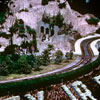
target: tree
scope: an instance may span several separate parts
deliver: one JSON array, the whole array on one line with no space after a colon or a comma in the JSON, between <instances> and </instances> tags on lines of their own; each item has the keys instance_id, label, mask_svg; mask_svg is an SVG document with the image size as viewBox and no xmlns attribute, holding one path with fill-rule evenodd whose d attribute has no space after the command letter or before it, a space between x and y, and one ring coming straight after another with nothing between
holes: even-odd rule
<instances>
[{"instance_id":1,"label":"tree","mask_svg":"<svg viewBox=\"0 0 100 100\"><path fill-rule=\"evenodd\" d=\"M7 66L4 61L3 63L2 61L2 64L0 64L0 75L3 76L7 76L8 74Z\"/></svg>"},{"instance_id":2,"label":"tree","mask_svg":"<svg viewBox=\"0 0 100 100\"><path fill-rule=\"evenodd\" d=\"M60 9L65 8L66 7L66 3L65 2L63 3L59 3L59 5L58 5Z\"/></svg>"},{"instance_id":3,"label":"tree","mask_svg":"<svg viewBox=\"0 0 100 100\"><path fill-rule=\"evenodd\" d=\"M7 75L13 73L14 69L13 71L14 65L13 67L14 64L11 58L12 55L8 55L2 56L1 54L0 59L0 74L3 75Z\"/></svg>"},{"instance_id":4,"label":"tree","mask_svg":"<svg viewBox=\"0 0 100 100\"><path fill-rule=\"evenodd\" d=\"M33 67L35 65L36 57L37 56L31 55L27 55L27 60L28 64L32 66Z\"/></svg>"},{"instance_id":5,"label":"tree","mask_svg":"<svg viewBox=\"0 0 100 100\"><path fill-rule=\"evenodd\" d=\"M5 21L5 13L1 12L0 15L0 24L2 25Z\"/></svg>"},{"instance_id":6,"label":"tree","mask_svg":"<svg viewBox=\"0 0 100 100\"><path fill-rule=\"evenodd\" d=\"M13 36L15 32L15 30L14 26L12 26L9 28L9 32L12 34L9 35L10 39L10 45L13 45Z\"/></svg>"},{"instance_id":7,"label":"tree","mask_svg":"<svg viewBox=\"0 0 100 100\"><path fill-rule=\"evenodd\" d=\"M50 51L54 49L54 46L52 44L48 44L48 48Z\"/></svg>"},{"instance_id":8,"label":"tree","mask_svg":"<svg viewBox=\"0 0 100 100\"><path fill-rule=\"evenodd\" d=\"M42 56L35 56L35 61L34 65L35 71L39 71L40 69L40 67L43 63Z\"/></svg>"},{"instance_id":9,"label":"tree","mask_svg":"<svg viewBox=\"0 0 100 100\"><path fill-rule=\"evenodd\" d=\"M61 63L63 59L63 55L62 51L58 50L57 52L56 50L55 57L55 64L60 64Z\"/></svg>"},{"instance_id":10,"label":"tree","mask_svg":"<svg viewBox=\"0 0 100 100\"><path fill-rule=\"evenodd\" d=\"M86 18L87 23L93 25L97 25L99 21L99 19L97 18L91 17L93 18L87 19Z\"/></svg>"},{"instance_id":11,"label":"tree","mask_svg":"<svg viewBox=\"0 0 100 100\"><path fill-rule=\"evenodd\" d=\"M15 48L19 47L18 46L18 45L11 44L13 45L9 45L5 48L4 53L7 54L14 54L15 52Z\"/></svg>"},{"instance_id":12,"label":"tree","mask_svg":"<svg viewBox=\"0 0 100 100\"><path fill-rule=\"evenodd\" d=\"M50 15L49 17L45 11L42 17L42 21L46 23L50 23Z\"/></svg>"},{"instance_id":13,"label":"tree","mask_svg":"<svg viewBox=\"0 0 100 100\"><path fill-rule=\"evenodd\" d=\"M42 0L42 5L47 5L48 4L48 0Z\"/></svg>"},{"instance_id":14,"label":"tree","mask_svg":"<svg viewBox=\"0 0 100 100\"><path fill-rule=\"evenodd\" d=\"M99 33L100 35L100 29L99 27L96 31L96 33Z\"/></svg>"},{"instance_id":15,"label":"tree","mask_svg":"<svg viewBox=\"0 0 100 100\"><path fill-rule=\"evenodd\" d=\"M69 51L71 52L66 52L66 56L65 54L66 60L68 60L72 59L73 55L73 52Z\"/></svg>"},{"instance_id":16,"label":"tree","mask_svg":"<svg viewBox=\"0 0 100 100\"><path fill-rule=\"evenodd\" d=\"M46 66L50 63L50 54L51 54L49 49L45 49L43 52L42 57L42 63L45 67Z\"/></svg>"},{"instance_id":17,"label":"tree","mask_svg":"<svg viewBox=\"0 0 100 100\"><path fill-rule=\"evenodd\" d=\"M36 33L36 31L29 26L26 26L27 31L31 36L32 34L32 38L31 45L33 45L35 49L35 53L36 52L38 51L37 46Z\"/></svg>"},{"instance_id":18,"label":"tree","mask_svg":"<svg viewBox=\"0 0 100 100\"><path fill-rule=\"evenodd\" d=\"M31 65L28 64L27 57L26 55L22 55L18 61L18 63L17 61L18 65L19 73L24 74L28 74L32 72L32 68Z\"/></svg>"},{"instance_id":19,"label":"tree","mask_svg":"<svg viewBox=\"0 0 100 100\"><path fill-rule=\"evenodd\" d=\"M59 12L55 18L55 25L57 25L60 29L62 27L64 23L63 24L64 19L60 12Z\"/></svg>"}]
</instances>

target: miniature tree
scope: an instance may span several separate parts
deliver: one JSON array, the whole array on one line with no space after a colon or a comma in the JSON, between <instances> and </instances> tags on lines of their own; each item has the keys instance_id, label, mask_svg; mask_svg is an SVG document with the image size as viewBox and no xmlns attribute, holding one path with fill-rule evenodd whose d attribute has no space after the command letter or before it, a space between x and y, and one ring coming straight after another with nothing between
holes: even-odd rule
<instances>
[{"instance_id":1,"label":"miniature tree","mask_svg":"<svg viewBox=\"0 0 100 100\"><path fill-rule=\"evenodd\" d=\"M93 25L97 25L99 21L99 19L97 18L93 18L93 17L89 19L86 19L87 23Z\"/></svg>"},{"instance_id":2,"label":"miniature tree","mask_svg":"<svg viewBox=\"0 0 100 100\"><path fill-rule=\"evenodd\" d=\"M50 50L49 49L45 49L43 52L42 57L42 61L43 63L42 64L46 66L50 63Z\"/></svg>"},{"instance_id":3,"label":"miniature tree","mask_svg":"<svg viewBox=\"0 0 100 100\"><path fill-rule=\"evenodd\" d=\"M57 52L56 50L55 57L55 64L60 64L61 63L63 59L63 55L62 51L58 50Z\"/></svg>"},{"instance_id":4,"label":"miniature tree","mask_svg":"<svg viewBox=\"0 0 100 100\"><path fill-rule=\"evenodd\" d=\"M47 5L48 4L48 0L42 0L42 5Z\"/></svg>"},{"instance_id":5,"label":"miniature tree","mask_svg":"<svg viewBox=\"0 0 100 100\"><path fill-rule=\"evenodd\" d=\"M64 19L60 12L59 12L55 18L55 25L57 25L60 29L62 27L64 23L63 24Z\"/></svg>"}]
</instances>

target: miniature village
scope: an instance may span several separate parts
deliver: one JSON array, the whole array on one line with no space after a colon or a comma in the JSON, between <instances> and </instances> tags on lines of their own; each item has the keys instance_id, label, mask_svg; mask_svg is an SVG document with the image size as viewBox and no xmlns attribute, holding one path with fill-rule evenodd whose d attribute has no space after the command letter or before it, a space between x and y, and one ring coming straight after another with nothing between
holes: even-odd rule
<instances>
[{"instance_id":1,"label":"miniature village","mask_svg":"<svg viewBox=\"0 0 100 100\"><path fill-rule=\"evenodd\" d=\"M70 4L74 2L73 0L32 0L6 0L5 2L1 0L0 4L2 8L0 11L0 100L99 100L100 97L98 93L100 92L100 84L99 79L100 71L99 73L100 67L99 55L100 49L100 19L96 16L94 14L90 13L83 14L71 8L74 8ZM86 0L85 3L88 4L91 0Z\"/></svg>"}]
</instances>

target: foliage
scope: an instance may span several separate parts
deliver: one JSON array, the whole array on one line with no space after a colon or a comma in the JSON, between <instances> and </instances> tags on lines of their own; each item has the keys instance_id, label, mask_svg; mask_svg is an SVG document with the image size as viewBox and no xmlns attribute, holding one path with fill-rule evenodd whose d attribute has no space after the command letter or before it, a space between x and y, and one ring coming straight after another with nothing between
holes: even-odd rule
<instances>
[{"instance_id":1,"label":"foliage","mask_svg":"<svg viewBox=\"0 0 100 100\"><path fill-rule=\"evenodd\" d=\"M48 44L48 48L49 50L53 50L54 48L55 47L51 44Z\"/></svg>"},{"instance_id":2,"label":"foliage","mask_svg":"<svg viewBox=\"0 0 100 100\"><path fill-rule=\"evenodd\" d=\"M5 21L5 13L1 13L0 11L0 24L2 25Z\"/></svg>"},{"instance_id":3,"label":"foliage","mask_svg":"<svg viewBox=\"0 0 100 100\"><path fill-rule=\"evenodd\" d=\"M58 50L57 52L56 50L55 57L55 64L60 64L61 63L63 59L63 55L62 51Z\"/></svg>"},{"instance_id":4,"label":"foliage","mask_svg":"<svg viewBox=\"0 0 100 100\"><path fill-rule=\"evenodd\" d=\"M55 18L55 26L56 24L59 28L62 27L64 23L63 24L64 19L60 12L59 12Z\"/></svg>"},{"instance_id":5,"label":"foliage","mask_svg":"<svg viewBox=\"0 0 100 100\"><path fill-rule=\"evenodd\" d=\"M32 8L32 4L30 4L29 7Z\"/></svg>"},{"instance_id":6,"label":"foliage","mask_svg":"<svg viewBox=\"0 0 100 100\"><path fill-rule=\"evenodd\" d=\"M96 33L99 33L100 35L100 29L99 27L96 31Z\"/></svg>"},{"instance_id":7,"label":"foliage","mask_svg":"<svg viewBox=\"0 0 100 100\"><path fill-rule=\"evenodd\" d=\"M8 39L9 39L9 35L6 34L6 32L0 32L0 37L2 37Z\"/></svg>"},{"instance_id":8,"label":"foliage","mask_svg":"<svg viewBox=\"0 0 100 100\"><path fill-rule=\"evenodd\" d=\"M59 5L58 5L60 9L67 7L66 6L65 2L63 3L59 3Z\"/></svg>"},{"instance_id":9,"label":"foliage","mask_svg":"<svg viewBox=\"0 0 100 100\"><path fill-rule=\"evenodd\" d=\"M9 55L5 56L5 58L3 58L4 56L1 55L0 58L1 58L0 61L1 59L0 68L1 69L0 72L1 70L0 75L4 76L12 73L13 73L14 63L11 58L12 55Z\"/></svg>"},{"instance_id":10,"label":"foliage","mask_svg":"<svg viewBox=\"0 0 100 100\"><path fill-rule=\"evenodd\" d=\"M45 11L42 17L42 21L46 23L50 23L50 16L47 15Z\"/></svg>"},{"instance_id":11,"label":"foliage","mask_svg":"<svg viewBox=\"0 0 100 100\"><path fill-rule=\"evenodd\" d=\"M59 13L55 16L51 17L46 14L46 13L45 11L42 17L42 21L46 23L51 24L49 25L53 27L55 25L59 27L60 28L64 25L64 21L63 23L64 19L60 12L57 12ZM52 23L51 21L52 19Z\"/></svg>"},{"instance_id":12,"label":"foliage","mask_svg":"<svg viewBox=\"0 0 100 100\"><path fill-rule=\"evenodd\" d=\"M7 54L14 54L15 52L15 48L19 46L17 45L9 45L5 48L4 53Z\"/></svg>"},{"instance_id":13,"label":"foliage","mask_svg":"<svg viewBox=\"0 0 100 100\"><path fill-rule=\"evenodd\" d=\"M29 65L31 65L32 68L35 64L36 58L36 56L32 55L27 55L27 61Z\"/></svg>"},{"instance_id":14,"label":"foliage","mask_svg":"<svg viewBox=\"0 0 100 100\"><path fill-rule=\"evenodd\" d=\"M96 25L97 25L99 21L99 19L97 18L93 18L93 17L89 19L87 19L85 20L89 23L87 24Z\"/></svg>"},{"instance_id":15,"label":"foliage","mask_svg":"<svg viewBox=\"0 0 100 100\"><path fill-rule=\"evenodd\" d=\"M48 0L42 0L42 5L48 5Z\"/></svg>"},{"instance_id":16,"label":"foliage","mask_svg":"<svg viewBox=\"0 0 100 100\"><path fill-rule=\"evenodd\" d=\"M46 66L50 63L50 50L49 49L45 49L43 52L42 57L42 63L45 67Z\"/></svg>"},{"instance_id":17,"label":"foliage","mask_svg":"<svg viewBox=\"0 0 100 100\"><path fill-rule=\"evenodd\" d=\"M31 36L32 34L32 38L33 38L31 42L31 45L33 45L35 49L35 53L36 52L38 51L37 46L36 33L36 31L30 27L28 26L26 26L27 31Z\"/></svg>"},{"instance_id":18,"label":"foliage","mask_svg":"<svg viewBox=\"0 0 100 100\"><path fill-rule=\"evenodd\" d=\"M68 60L72 59L73 55L73 52L66 52L66 56L65 54L66 60Z\"/></svg>"},{"instance_id":19,"label":"foliage","mask_svg":"<svg viewBox=\"0 0 100 100\"><path fill-rule=\"evenodd\" d=\"M35 56L35 61L34 65L35 71L39 71L40 69L40 67L43 63L42 56Z\"/></svg>"},{"instance_id":20,"label":"foliage","mask_svg":"<svg viewBox=\"0 0 100 100\"><path fill-rule=\"evenodd\" d=\"M32 69L32 67L28 64L27 57L26 55L22 55L20 58L19 60L18 58L18 63L19 73L23 74L27 74L31 73Z\"/></svg>"},{"instance_id":21,"label":"foliage","mask_svg":"<svg viewBox=\"0 0 100 100\"><path fill-rule=\"evenodd\" d=\"M4 84L0 84L0 92L1 90L0 94L3 95L4 93L7 94L8 92L9 91L13 93L24 91L26 90L26 91L30 89L31 87L31 89L38 88L41 86L44 87L42 86L47 86L51 84L56 84L63 81L69 81L81 76L86 74L88 73L95 68L97 68L100 64L100 54L99 56L96 60L91 63L84 66L78 69L77 69L67 72L59 74L52 75L38 78L33 79L29 80L25 80L17 82L6 83Z\"/></svg>"},{"instance_id":22,"label":"foliage","mask_svg":"<svg viewBox=\"0 0 100 100\"><path fill-rule=\"evenodd\" d=\"M46 6L44 5L48 5L48 2L52 1L56 1L54 0L42 0L41 4L42 2L42 5Z\"/></svg>"},{"instance_id":23,"label":"foliage","mask_svg":"<svg viewBox=\"0 0 100 100\"><path fill-rule=\"evenodd\" d=\"M19 13L24 12L29 12L29 11L26 7L25 9L21 9L19 12Z\"/></svg>"},{"instance_id":24,"label":"foliage","mask_svg":"<svg viewBox=\"0 0 100 100\"><path fill-rule=\"evenodd\" d=\"M8 74L7 65L3 62L4 63L0 64L0 76L7 76Z\"/></svg>"}]
</instances>

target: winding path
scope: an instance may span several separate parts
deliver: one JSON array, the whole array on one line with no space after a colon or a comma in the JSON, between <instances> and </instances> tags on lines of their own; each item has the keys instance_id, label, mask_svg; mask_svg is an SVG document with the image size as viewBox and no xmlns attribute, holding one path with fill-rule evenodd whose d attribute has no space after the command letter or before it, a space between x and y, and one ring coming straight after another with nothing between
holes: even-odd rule
<instances>
[{"instance_id":1,"label":"winding path","mask_svg":"<svg viewBox=\"0 0 100 100\"><path fill-rule=\"evenodd\" d=\"M77 60L76 60L72 63L68 65L63 68L59 69L53 71L38 75L26 77L24 78L15 79L11 80L0 81L0 84L8 83L21 81L26 80L28 80L38 78L47 76L61 73L66 72L77 69L83 66L83 65L91 62L93 57L94 57L93 53L91 49L90 44L91 42L97 39L100 39L100 37L95 37L93 38L87 39L85 40L81 43L82 57L77 58Z\"/></svg>"}]
</instances>

